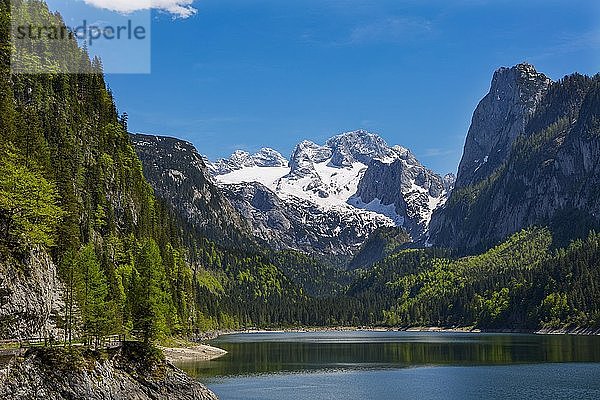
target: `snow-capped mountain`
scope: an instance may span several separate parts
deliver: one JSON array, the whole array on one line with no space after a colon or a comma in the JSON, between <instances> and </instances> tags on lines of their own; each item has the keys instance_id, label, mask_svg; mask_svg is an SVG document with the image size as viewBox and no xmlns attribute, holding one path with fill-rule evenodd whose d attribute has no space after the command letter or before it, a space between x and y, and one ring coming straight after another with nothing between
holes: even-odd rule
<instances>
[{"instance_id":1,"label":"snow-capped mountain","mask_svg":"<svg viewBox=\"0 0 600 400\"><path fill-rule=\"evenodd\" d=\"M229 198L244 216L253 220L255 234L266 239L264 215L257 217L262 209L254 199L259 192L264 200L266 191L281 200L290 215L290 207L295 208L293 220L300 221L312 233L304 236L311 237L315 231L320 233L315 236L345 236L343 247L349 255L350 249L359 246L374 229L383 226L396 226L405 228L415 241L424 238L433 210L444 202L454 183L454 177L449 175L443 178L424 167L409 150L400 146L390 146L378 135L361 130L341 134L330 139L322 146L307 140L298 144L291 155L289 163L275 150L265 148L253 155L238 150L230 158L216 162L208 167L218 183L230 193ZM269 229L290 230L289 224L276 224ZM297 238L288 247L301 248L302 239ZM254 183L260 183L259 191ZM326 226L328 232L320 232ZM320 225L311 228L311 223Z\"/></svg>"},{"instance_id":2,"label":"snow-capped mountain","mask_svg":"<svg viewBox=\"0 0 600 400\"><path fill-rule=\"evenodd\" d=\"M225 195L242 216L252 224L254 235L270 247L277 250L294 249L314 253L347 256L353 254L368 239L369 235L379 227L389 225L387 218L362 210L350 211L336 208L324 209L312 201L292 196L282 199L276 193L260 183L254 182L243 183L223 185L222 189Z\"/></svg>"},{"instance_id":3,"label":"snow-capped mountain","mask_svg":"<svg viewBox=\"0 0 600 400\"><path fill-rule=\"evenodd\" d=\"M383 160L376 159L372 161L360 181L356 195L349 199L349 203L359 208L380 212L394 219L397 225L403 227L414 239L421 240L426 232L434 210L445 203L448 193L452 190L454 182L454 175L448 174L443 178L422 166L409 150L395 146L396 156ZM389 210L389 205L394 205L393 210Z\"/></svg>"},{"instance_id":4,"label":"snow-capped mountain","mask_svg":"<svg viewBox=\"0 0 600 400\"><path fill-rule=\"evenodd\" d=\"M264 148L252 155L246 151L238 150L233 153L228 159L222 159L215 163L209 164L209 170L214 175L222 175L247 167L286 167L288 164L287 160L278 152L270 148Z\"/></svg>"}]
</instances>

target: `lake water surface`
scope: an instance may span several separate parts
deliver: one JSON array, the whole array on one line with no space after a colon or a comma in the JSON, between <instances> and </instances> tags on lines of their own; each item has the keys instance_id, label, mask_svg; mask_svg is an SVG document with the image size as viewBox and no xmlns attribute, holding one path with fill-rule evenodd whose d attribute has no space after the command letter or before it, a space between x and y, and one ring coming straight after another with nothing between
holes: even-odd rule
<instances>
[{"instance_id":1,"label":"lake water surface","mask_svg":"<svg viewBox=\"0 0 600 400\"><path fill-rule=\"evenodd\" d=\"M180 364L181 368L204 383L223 400L261 400L408 399L600 399L600 337L557 335L488 334L425 332L357 332L266 333L225 335L210 343L228 351L227 355L217 360Z\"/></svg>"}]
</instances>

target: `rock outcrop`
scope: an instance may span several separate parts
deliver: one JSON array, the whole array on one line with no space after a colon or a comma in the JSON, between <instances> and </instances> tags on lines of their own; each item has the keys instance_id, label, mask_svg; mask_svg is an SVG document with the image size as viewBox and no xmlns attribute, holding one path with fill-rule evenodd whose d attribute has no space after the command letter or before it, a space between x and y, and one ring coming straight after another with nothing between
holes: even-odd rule
<instances>
[{"instance_id":1,"label":"rock outcrop","mask_svg":"<svg viewBox=\"0 0 600 400\"><path fill-rule=\"evenodd\" d=\"M401 218L397 225L403 227L412 237L416 241L423 239L427 232L428 225L434 210L444 203L453 185L452 176L449 175L443 178L423 166L409 150L398 146L394 146L394 156L385 160L375 159L370 163L359 184L356 194L349 201L351 205L372 204L377 203L379 207L393 206L394 214Z\"/></svg>"},{"instance_id":2,"label":"rock outcrop","mask_svg":"<svg viewBox=\"0 0 600 400\"><path fill-rule=\"evenodd\" d=\"M19 261L12 257L0 262L0 337L4 339L22 339L41 336L46 337L53 335L57 338L56 325L56 318L64 307L62 299L63 285L58 279L56 266L46 252L37 249L29 252L24 260Z\"/></svg>"},{"instance_id":3,"label":"rock outcrop","mask_svg":"<svg viewBox=\"0 0 600 400\"><path fill-rule=\"evenodd\" d=\"M100 400L219 400L216 396L200 383L189 377L170 363L163 361L153 362L151 366L141 363L138 355L126 350L120 350L106 355L90 351L55 349L31 349L22 360L14 360L0 369L0 397L7 400L68 400L75 399Z\"/></svg>"},{"instance_id":4,"label":"rock outcrop","mask_svg":"<svg viewBox=\"0 0 600 400\"><path fill-rule=\"evenodd\" d=\"M489 93L481 100L474 113L471 126L468 132L462 159L459 166L456 184L457 188L475 184L489 175L504 162L510 152L513 142L519 135L523 134L527 123L551 85L551 80L542 73L538 73L532 65L526 64L519 64L511 68L500 68L495 72Z\"/></svg>"}]
</instances>

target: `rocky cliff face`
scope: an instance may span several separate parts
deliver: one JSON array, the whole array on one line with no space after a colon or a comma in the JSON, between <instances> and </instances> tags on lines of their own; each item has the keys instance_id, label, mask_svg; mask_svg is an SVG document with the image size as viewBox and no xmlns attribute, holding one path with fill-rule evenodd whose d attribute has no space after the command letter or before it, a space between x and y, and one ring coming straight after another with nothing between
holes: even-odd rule
<instances>
[{"instance_id":1,"label":"rocky cliff face","mask_svg":"<svg viewBox=\"0 0 600 400\"><path fill-rule=\"evenodd\" d=\"M443 178L422 166L410 151L399 146L394 146L394 156L383 160L375 159L370 163L359 184L356 194L349 200L350 204L372 204L376 202L383 206L392 206L396 215L400 218L398 225L403 227L412 237L416 241L423 239L427 232L428 225L434 210L444 203L454 184L454 177L450 174Z\"/></svg>"},{"instance_id":2,"label":"rocky cliff face","mask_svg":"<svg viewBox=\"0 0 600 400\"><path fill-rule=\"evenodd\" d=\"M83 356L74 356L59 349L40 349L28 351L23 360L14 360L3 368L0 365L0 397L9 400L65 400L78 399L101 400L219 400L216 396L200 383L189 377L169 363L161 362L149 368L138 366L139 361L126 354L121 350L114 354L109 354L106 358L89 352Z\"/></svg>"},{"instance_id":3,"label":"rocky cliff face","mask_svg":"<svg viewBox=\"0 0 600 400\"><path fill-rule=\"evenodd\" d=\"M489 93L482 99L475 111L465 144L463 156L459 166L456 187L461 187L476 184L489 175L504 162L510 152L514 140L520 135L524 133L526 125L549 88L551 81L543 74L537 72L534 67L528 64L520 64L510 68L501 68L495 72Z\"/></svg>"},{"instance_id":4,"label":"rocky cliff face","mask_svg":"<svg viewBox=\"0 0 600 400\"><path fill-rule=\"evenodd\" d=\"M58 278L56 268L48 254L40 250L32 250L23 261L11 259L0 262L0 337L4 339L22 339L34 337L47 337L52 334L57 338L56 325L56 318L64 308L64 304L62 300L63 286Z\"/></svg>"},{"instance_id":5,"label":"rocky cliff face","mask_svg":"<svg viewBox=\"0 0 600 400\"><path fill-rule=\"evenodd\" d=\"M192 144L178 139L137 134L130 136L137 154L142 162L144 175L154 189L157 196L165 200L188 221L203 234L212 239L219 240L223 244L233 244L238 245L247 241L250 233L250 226L231 205L212 181L204 161Z\"/></svg>"},{"instance_id":6,"label":"rocky cliff face","mask_svg":"<svg viewBox=\"0 0 600 400\"><path fill-rule=\"evenodd\" d=\"M600 213L600 77L589 78L576 74L546 86L543 75L531 72L526 75L528 90L518 89L523 93L534 93L533 97L523 94L513 99L506 109L520 110L517 121L507 117L507 125L501 129L490 129L490 140L478 142L487 143L485 147L472 145L479 136L474 134L466 145L457 187L445 206L435 213L430 226L432 241L436 245L474 251L489 247L513 233L531 225L550 225L557 239L567 241L571 238L586 234L588 230L598 226ZM467 168L471 160L479 159L489 149L505 157L496 159L485 169ZM498 116L491 110L486 114L480 106L477 126L496 126ZM505 93L514 87L508 81L505 88L493 83L493 92L500 91ZM518 66L512 69L522 77L522 67ZM508 70L501 70L496 74L495 81L499 75L505 74ZM489 94L481 103L489 104ZM523 103L523 98L529 98L528 103ZM502 144L499 148L491 143Z\"/></svg>"}]
</instances>

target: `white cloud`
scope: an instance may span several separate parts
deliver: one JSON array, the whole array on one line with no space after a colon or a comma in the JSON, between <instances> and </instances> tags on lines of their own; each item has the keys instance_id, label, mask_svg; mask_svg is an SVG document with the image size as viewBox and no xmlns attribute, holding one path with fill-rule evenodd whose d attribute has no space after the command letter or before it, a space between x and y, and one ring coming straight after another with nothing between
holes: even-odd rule
<instances>
[{"instance_id":1,"label":"white cloud","mask_svg":"<svg viewBox=\"0 0 600 400\"><path fill-rule=\"evenodd\" d=\"M88 4L96 7L118 12L121 13L129 13L141 10L158 9L169 13L180 18L186 18L196 14L197 9L192 6L194 0L83 0Z\"/></svg>"},{"instance_id":2,"label":"white cloud","mask_svg":"<svg viewBox=\"0 0 600 400\"><path fill-rule=\"evenodd\" d=\"M437 157L444 157L457 154L457 150L455 149L432 148L427 148L423 153L422 151L422 157L428 157L426 158Z\"/></svg>"},{"instance_id":3,"label":"white cloud","mask_svg":"<svg viewBox=\"0 0 600 400\"><path fill-rule=\"evenodd\" d=\"M432 22L424 19L408 17L389 17L384 19L365 24L355 27L351 33L350 40L351 43L382 42L403 42L408 40L417 38L432 32L433 26Z\"/></svg>"}]
</instances>

